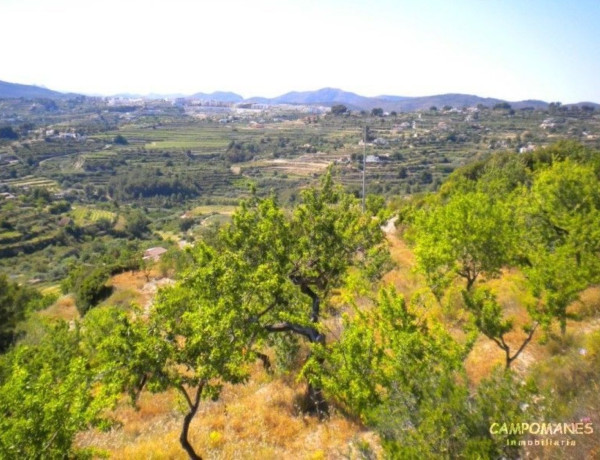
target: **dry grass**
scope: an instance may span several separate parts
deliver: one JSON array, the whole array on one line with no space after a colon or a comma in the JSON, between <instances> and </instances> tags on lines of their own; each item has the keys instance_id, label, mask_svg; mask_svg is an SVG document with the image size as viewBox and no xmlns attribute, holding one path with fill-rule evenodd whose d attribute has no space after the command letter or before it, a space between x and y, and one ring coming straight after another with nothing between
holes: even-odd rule
<instances>
[{"instance_id":1,"label":"dry grass","mask_svg":"<svg viewBox=\"0 0 600 460\"><path fill-rule=\"evenodd\" d=\"M385 275L383 279L384 284L394 286L398 292L402 294L406 299L410 299L414 293L424 285L424 281L421 275L415 272L415 259L414 255L406 243L403 239L398 238L397 234L393 232L387 235L387 239L389 243L389 248L392 260L396 264L395 268Z\"/></svg>"},{"instance_id":2,"label":"dry grass","mask_svg":"<svg viewBox=\"0 0 600 460\"><path fill-rule=\"evenodd\" d=\"M265 374L259 365L253 369L251 381L244 385L224 387L220 400L216 402L205 402L192 423L190 431L191 442L204 459L244 459L249 458L272 459L308 459L312 458L337 459L356 453L356 441L367 441L377 449L378 442L372 433L364 431L361 426L335 413L326 422L320 422L315 418L301 414L294 404L304 392L304 386L300 384L287 384L281 379L273 379ZM94 447L106 450L112 459L185 459L186 455L179 443L179 436L183 415L178 409L180 402L173 392L156 395L144 394L141 399L139 411L122 404L113 415L122 423L122 427L106 433L91 431L82 434L78 439L79 447Z\"/></svg>"},{"instance_id":3,"label":"dry grass","mask_svg":"<svg viewBox=\"0 0 600 460\"><path fill-rule=\"evenodd\" d=\"M75 301L72 295L66 295L58 298L56 302L44 310L38 313L42 316L54 320L61 319L59 320L70 321L80 319L80 316L75 304Z\"/></svg>"},{"instance_id":4,"label":"dry grass","mask_svg":"<svg viewBox=\"0 0 600 460\"><path fill-rule=\"evenodd\" d=\"M152 301L159 286L166 284L167 279L161 277L156 269L141 271L130 271L115 275L111 279L109 284L114 288L114 292L104 303L114 305L120 305L129 302L129 304L134 303L144 306L148 306Z\"/></svg>"},{"instance_id":5,"label":"dry grass","mask_svg":"<svg viewBox=\"0 0 600 460\"><path fill-rule=\"evenodd\" d=\"M301 413L297 405L305 390L304 385L293 382L289 375L279 378L268 375L258 364L252 369L250 382L237 386L225 385L219 401L203 403L191 426L190 439L195 448L206 459L323 459L362 458L359 453L359 443L368 442L380 457L381 451L377 437L355 422L334 411L330 419L323 422ZM123 402L113 415L122 424L106 433L91 430L78 436L78 446L104 449L113 459L183 459L187 458L178 441L183 417L181 399L173 391L155 395L143 393L137 411ZM398 266L384 277L385 284L392 285L410 301L412 307L432 320L442 320L458 339L463 334L427 292L423 278L414 271L414 256L404 241L393 234L388 235L392 257ZM496 293L507 315L514 319L515 328L506 338L512 349L516 349L526 336L521 328L528 320L526 305L532 301L521 274L516 271L506 271L500 278L486 282ZM504 353L491 340L480 336L465 363L469 379L475 385L490 373L495 366L504 364ZM156 273L128 272L114 277L111 282L115 289L131 295L132 290L142 305L151 302L158 282L147 278L156 277ZM600 329L598 314L600 303L600 288L591 288L582 294L582 301L572 307L595 319L583 322L569 322L567 330L576 335ZM551 356L551 347L541 345L534 339L514 364L518 371L525 372L531 363ZM331 338L340 333L339 317L327 321ZM60 307L54 307L64 314L75 307L62 297Z\"/></svg>"},{"instance_id":6,"label":"dry grass","mask_svg":"<svg viewBox=\"0 0 600 460\"><path fill-rule=\"evenodd\" d=\"M600 316L600 286L592 286L581 293L579 300L572 305L570 311L583 319L596 317Z\"/></svg>"}]
</instances>

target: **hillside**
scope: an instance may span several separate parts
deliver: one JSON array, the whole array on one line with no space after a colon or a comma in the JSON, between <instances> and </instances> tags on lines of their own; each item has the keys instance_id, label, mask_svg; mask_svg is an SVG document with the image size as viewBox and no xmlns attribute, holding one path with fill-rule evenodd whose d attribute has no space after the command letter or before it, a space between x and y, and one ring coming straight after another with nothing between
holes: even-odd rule
<instances>
[{"instance_id":1,"label":"hillside","mask_svg":"<svg viewBox=\"0 0 600 460\"><path fill-rule=\"evenodd\" d=\"M260 363L253 365L250 381L244 385L226 385L220 401L206 403L192 425L190 436L196 446L210 459L259 457L264 459L383 458L379 436L337 409L326 422L320 422L315 418L300 413L296 404L302 397L303 385L292 381L289 376L267 374ZM78 446L105 449L112 459L187 458L179 443L181 417L177 395L173 391L159 395L143 394L139 401L139 409L135 410L123 401L112 415L123 425L104 433L94 429L84 432L77 437ZM600 293L596 287L585 292L578 310L588 312L583 320L569 322L569 336L563 341L553 341L550 347L534 341L516 364L521 375L542 362L548 362L574 353L600 329ZM392 256L397 266L384 277L385 284L391 285L408 298L419 292L424 281L421 275L415 273L415 256L405 241L390 224L386 230ZM488 339L480 336L466 362L469 378L476 383L492 373L494 366L502 365L503 353ZM520 275L508 272L492 283L506 302L513 305L510 312L520 326L528 314L518 303L524 292L512 285ZM137 292L143 302L151 302L148 285L160 284L165 279L147 282L141 271L112 278L117 289L112 298L120 298L122 292ZM441 310L429 311L428 317L450 326L456 319ZM519 333L515 332L508 337L509 344L518 345L520 338ZM71 309L62 307L65 319L71 319ZM571 453L582 453L585 445ZM574 369L575 364L569 364L566 370ZM549 379L554 373L546 371Z\"/></svg>"},{"instance_id":2,"label":"hillside","mask_svg":"<svg viewBox=\"0 0 600 460\"><path fill-rule=\"evenodd\" d=\"M277 106L248 110L183 101L124 101L76 98L33 102L19 99L0 100L0 122L19 136L0 141L0 275L18 299L23 285L57 298L33 299L2 322L8 339L21 341L0 358L0 374L12 377L0 383L0 412L12 415L0 422L0 450L18 438L22 456L48 445L58 457L76 446L107 449L113 458L179 458L185 452L179 442L186 405L198 412L189 428L189 442L206 458L373 458L373 452L385 451L390 458L410 458L404 446L411 445L426 458L441 458L449 445L454 459L469 451L491 459L506 445L501 437L490 437L489 425L500 418L573 422L586 417L597 423L595 397L582 383L598 380L598 258L598 160L600 115L594 109L552 105L546 110L510 110L506 107L424 111L384 115L319 113L305 107ZM51 400L56 411L68 410L75 394L77 406L90 409L71 414L61 438L53 437L57 419L31 417ZM382 219L380 223L360 211L363 126L369 126L366 210ZM378 227L394 213L400 232L385 226L394 268L390 267ZM501 346L510 347L510 372L502 380L491 369L507 360ZM481 301L493 322L479 322L478 338L471 334ZM89 424L104 406L117 421ZM44 320L82 321L80 329L68 324L49 329ZM134 395L141 390L138 413L127 404L124 391ZM539 386L523 393L517 383L527 375ZM309 381L322 385L325 402L307 390ZM597 438L586 437L578 453L590 452ZM336 90L325 90L319 98L352 97ZM203 390L199 408L189 397L193 388ZM551 398L544 413L530 398ZM29 388L39 388L47 398L32 398ZM459 262L481 261L486 265L461 268ZM420 393L429 396L414 404L409 398ZM401 105L407 98L382 95ZM96 384L104 377L105 399ZM285 96L312 101L309 94ZM400 424L420 427L409 434ZM577 254L584 238L589 251ZM329 404L330 419L319 421ZM327 170L332 176L314 187ZM555 396L545 391L556 386L561 392ZM473 257L461 258L463 245ZM232 222L226 234L217 230ZM113 414L112 397L120 402ZM505 449L507 459L518 449Z\"/></svg>"},{"instance_id":3,"label":"hillside","mask_svg":"<svg viewBox=\"0 0 600 460\"><path fill-rule=\"evenodd\" d=\"M323 88L315 91L297 92L290 92L274 98L257 97L248 99L244 102L271 104L284 104L317 105L331 106L337 104L342 104L353 110L369 110L376 107L382 108L386 111L409 112L428 109L433 106L440 108L447 106L459 108L464 107L472 107L481 104L488 107L492 107L496 104L507 101L495 98L485 98L473 95L459 94L447 94L417 97L412 97L389 95L384 95L372 97L367 97L334 88ZM511 106L516 109L527 107L538 109L543 109L549 106L547 102L532 100L511 102Z\"/></svg>"},{"instance_id":4,"label":"hillside","mask_svg":"<svg viewBox=\"0 0 600 460\"><path fill-rule=\"evenodd\" d=\"M490 108L497 104L508 102L513 109L524 109L547 110L549 102L538 100L506 101L502 99L457 93L451 93L416 97L393 95L382 95L371 97L364 96L337 88L326 87L317 90L309 91L293 91L274 97L257 96L245 98L236 93L228 91L216 91L211 93L197 92L189 95L181 94L164 94L152 93L145 95L124 93L113 97L153 100L184 98L182 99L211 101L232 104L242 103L276 105L309 105L329 107L338 104L342 104L355 111L379 108L389 112L393 111L406 113L430 109L433 106L440 108L448 106L456 108L471 107L482 105ZM0 98L49 98L58 99L71 95L36 86L0 81ZM570 107L579 107L600 108L600 104L583 101L564 105Z\"/></svg>"},{"instance_id":5,"label":"hillside","mask_svg":"<svg viewBox=\"0 0 600 460\"><path fill-rule=\"evenodd\" d=\"M65 96L65 94L37 86L12 83L0 81L0 98L24 98L28 99L39 98L61 98Z\"/></svg>"},{"instance_id":6,"label":"hillside","mask_svg":"<svg viewBox=\"0 0 600 460\"><path fill-rule=\"evenodd\" d=\"M238 94L231 92L216 91L212 93L207 93L199 92L192 95L187 98L193 99L204 100L210 100L224 102L228 102L237 103L243 101L243 97Z\"/></svg>"}]
</instances>

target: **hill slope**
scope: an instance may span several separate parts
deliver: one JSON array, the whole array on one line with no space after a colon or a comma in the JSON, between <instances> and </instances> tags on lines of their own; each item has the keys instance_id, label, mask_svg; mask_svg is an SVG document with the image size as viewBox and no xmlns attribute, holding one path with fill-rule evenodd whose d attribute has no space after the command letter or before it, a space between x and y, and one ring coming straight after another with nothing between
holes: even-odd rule
<instances>
[{"instance_id":1,"label":"hill slope","mask_svg":"<svg viewBox=\"0 0 600 460\"><path fill-rule=\"evenodd\" d=\"M13 83L2 81L0 81L0 98L24 98L28 99L39 98L60 98L65 96L65 94L59 92L36 86Z\"/></svg>"},{"instance_id":2,"label":"hill slope","mask_svg":"<svg viewBox=\"0 0 600 460\"><path fill-rule=\"evenodd\" d=\"M444 106L458 107L469 106L474 106L481 104L491 107L499 103L506 102L500 99L479 97L475 95L460 94L456 93L418 97L413 97L386 95L367 97L334 88L323 88L315 91L291 92L272 98L256 97L245 100L247 102L273 104L290 104L331 106L337 104L342 104L353 110L369 110L376 107L380 107L387 111L408 112L418 110L426 110L433 106L440 108ZM525 107L544 108L548 105L545 101L530 100L526 101L510 102L511 106L516 109Z\"/></svg>"}]
</instances>

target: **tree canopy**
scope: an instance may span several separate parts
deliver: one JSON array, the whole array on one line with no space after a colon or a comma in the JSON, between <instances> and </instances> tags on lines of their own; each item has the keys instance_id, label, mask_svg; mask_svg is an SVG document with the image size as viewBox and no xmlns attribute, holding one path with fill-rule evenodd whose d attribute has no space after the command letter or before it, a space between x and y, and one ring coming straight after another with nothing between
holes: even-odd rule
<instances>
[{"instance_id":1,"label":"tree canopy","mask_svg":"<svg viewBox=\"0 0 600 460\"><path fill-rule=\"evenodd\" d=\"M465 280L464 303L474 315L474 321L480 331L498 344L505 351L507 367L530 340L538 325L548 328L555 320L564 332L569 315L568 307L586 287L600 281L600 194L598 185L600 169L597 155L577 144L564 142L522 157L516 154L500 154L456 171L436 195L429 197L413 211L405 214L415 246L417 261L435 294L440 298L457 277ZM494 294L488 290L476 290L476 283L482 276L488 279L498 276L502 269L515 268L523 272L537 303L527 306L531 322L526 326L523 344L512 356L503 336L512 329L511 321L503 318L503 310L496 302Z\"/></svg>"}]
</instances>

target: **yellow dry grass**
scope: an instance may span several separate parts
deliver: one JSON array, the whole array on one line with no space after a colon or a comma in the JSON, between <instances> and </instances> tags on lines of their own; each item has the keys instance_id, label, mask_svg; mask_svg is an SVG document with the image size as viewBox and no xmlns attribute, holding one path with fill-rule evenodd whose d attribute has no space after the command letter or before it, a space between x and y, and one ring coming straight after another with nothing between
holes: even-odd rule
<instances>
[{"instance_id":1,"label":"yellow dry grass","mask_svg":"<svg viewBox=\"0 0 600 460\"><path fill-rule=\"evenodd\" d=\"M157 291L156 280L162 278L156 269L149 269L140 271L129 271L115 275L111 279L109 283L114 289L113 294L104 303L109 304L122 303L121 301L125 298L129 299L130 303L134 302L139 305L148 305Z\"/></svg>"},{"instance_id":2,"label":"yellow dry grass","mask_svg":"<svg viewBox=\"0 0 600 460\"><path fill-rule=\"evenodd\" d=\"M72 295L66 295L58 298L56 302L44 310L40 311L39 315L54 320L72 321L81 318L75 305L75 301Z\"/></svg>"},{"instance_id":3,"label":"yellow dry grass","mask_svg":"<svg viewBox=\"0 0 600 460\"><path fill-rule=\"evenodd\" d=\"M423 285L423 281L419 275L415 271L415 259L414 255L404 240L401 239L392 234L388 234L387 238L389 243L389 247L392 259L396 265L395 268L384 276L383 280L385 284L394 286L398 292L404 295L408 300L418 288Z\"/></svg>"},{"instance_id":4,"label":"yellow dry grass","mask_svg":"<svg viewBox=\"0 0 600 460\"><path fill-rule=\"evenodd\" d=\"M250 381L243 385L226 385L218 402L204 402L191 425L190 442L205 459L325 459L360 458L358 445L367 441L378 455L382 453L377 437L356 422L348 419L334 410L330 419L324 422L301 413L296 405L306 389L304 384L294 382L289 375L279 378L268 375L258 364L252 369ZM105 450L113 459L183 459L187 458L178 440L183 419L183 403L174 391L154 395L143 393L137 411L123 402L113 415L122 424L106 433L91 430L79 435L77 443L79 447L93 447ZM411 306L432 320L442 320L458 339L464 335L426 290L423 277L414 271L415 261L413 253L404 241L396 235L389 234L391 255L398 266L384 277L385 284L392 285L411 302ZM512 349L516 349L525 337L522 327L528 320L526 305L532 301L524 283L522 274L516 271L506 271L497 279L485 281L495 291L507 315L514 319L515 328L506 338ZM475 385L491 372L495 366L504 364L504 354L490 339L480 336L466 362L469 379ZM600 288L591 288L582 294L582 300L573 307L588 315L595 314L595 319L581 323L569 321L568 328L575 335L600 328L598 317L600 301ZM118 290L136 291L141 303L150 302L154 293L144 288L148 286L148 272L129 272L113 277L112 284ZM534 339L514 364L517 370L525 372L530 364L551 355L548 347L541 345ZM339 321L330 320L327 324L332 338L341 333ZM68 309L69 300L62 300L62 310Z\"/></svg>"},{"instance_id":5,"label":"yellow dry grass","mask_svg":"<svg viewBox=\"0 0 600 460\"><path fill-rule=\"evenodd\" d=\"M225 386L219 401L203 403L190 428L190 441L202 458L217 459L244 459L249 458L272 459L300 459L321 458L325 459L356 458L356 443L366 441L378 450L378 442L374 434L364 430L360 425L334 412L329 420L321 422L317 418L301 414L294 402L302 396L305 387L301 384L290 384L268 375L257 365L252 372L252 377L246 385ZM89 431L79 436L78 447L93 447L105 450L112 459L183 459L187 458L178 441L183 417L181 402L176 394L168 392L156 395L143 394L137 411L126 405L121 405L114 413L114 417L121 422L122 426L107 433Z\"/></svg>"}]
</instances>

